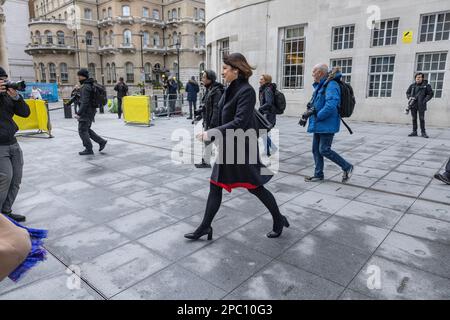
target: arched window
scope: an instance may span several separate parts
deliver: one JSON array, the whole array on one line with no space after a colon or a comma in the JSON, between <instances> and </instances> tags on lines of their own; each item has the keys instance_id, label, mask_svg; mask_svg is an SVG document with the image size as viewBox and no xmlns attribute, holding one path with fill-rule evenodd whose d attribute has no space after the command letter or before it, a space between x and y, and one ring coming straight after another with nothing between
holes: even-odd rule
<instances>
[{"instance_id":1,"label":"arched window","mask_svg":"<svg viewBox=\"0 0 450 320\"><path fill-rule=\"evenodd\" d=\"M173 45L172 35L169 34L168 39L168 43L171 45Z\"/></svg>"},{"instance_id":2,"label":"arched window","mask_svg":"<svg viewBox=\"0 0 450 320\"><path fill-rule=\"evenodd\" d=\"M53 44L53 36L51 31L47 30L46 32L45 30L46 42L48 44Z\"/></svg>"},{"instance_id":3,"label":"arched window","mask_svg":"<svg viewBox=\"0 0 450 320\"><path fill-rule=\"evenodd\" d=\"M49 66L49 82L54 83L56 82L57 78L56 67L54 63L49 63L48 68Z\"/></svg>"},{"instance_id":4,"label":"arched window","mask_svg":"<svg viewBox=\"0 0 450 320\"><path fill-rule=\"evenodd\" d=\"M106 30L103 35L103 45L109 45L109 38L108 33Z\"/></svg>"},{"instance_id":5,"label":"arched window","mask_svg":"<svg viewBox=\"0 0 450 320\"><path fill-rule=\"evenodd\" d=\"M205 20L205 10L203 9L199 9L199 19L201 20Z\"/></svg>"},{"instance_id":6,"label":"arched window","mask_svg":"<svg viewBox=\"0 0 450 320\"><path fill-rule=\"evenodd\" d=\"M114 46L114 32L111 30L109 34L109 44Z\"/></svg>"},{"instance_id":7,"label":"arched window","mask_svg":"<svg viewBox=\"0 0 450 320\"><path fill-rule=\"evenodd\" d=\"M143 45L145 46L149 46L150 44L150 37L149 32L145 31L144 33L143 31Z\"/></svg>"},{"instance_id":8,"label":"arched window","mask_svg":"<svg viewBox=\"0 0 450 320\"><path fill-rule=\"evenodd\" d=\"M102 11L102 18L105 19L107 18L107 11L105 7Z\"/></svg>"},{"instance_id":9,"label":"arched window","mask_svg":"<svg viewBox=\"0 0 450 320\"><path fill-rule=\"evenodd\" d=\"M127 45L131 45L132 39L132 34L130 30L126 29L123 34L123 42L124 40L123 44Z\"/></svg>"},{"instance_id":10,"label":"arched window","mask_svg":"<svg viewBox=\"0 0 450 320\"><path fill-rule=\"evenodd\" d=\"M159 10L155 9L153 9L153 11L152 15L154 19L159 20L160 20L160 17Z\"/></svg>"},{"instance_id":11,"label":"arched window","mask_svg":"<svg viewBox=\"0 0 450 320\"><path fill-rule=\"evenodd\" d=\"M142 16L146 18L150 17L149 16L149 9L147 7L143 7Z\"/></svg>"},{"instance_id":12,"label":"arched window","mask_svg":"<svg viewBox=\"0 0 450 320\"><path fill-rule=\"evenodd\" d=\"M173 43L171 44L176 45L178 42L179 44L179 38L177 32L173 32Z\"/></svg>"},{"instance_id":13,"label":"arched window","mask_svg":"<svg viewBox=\"0 0 450 320\"><path fill-rule=\"evenodd\" d=\"M92 46L93 44L93 33L91 31L87 31L86 34L86 45Z\"/></svg>"},{"instance_id":14,"label":"arched window","mask_svg":"<svg viewBox=\"0 0 450 320\"><path fill-rule=\"evenodd\" d=\"M153 46L155 47L159 47L160 45L160 37L159 33L155 32L153 36Z\"/></svg>"},{"instance_id":15,"label":"arched window","mask_svg":"<svg viewBox=\"0 0 450 320\"><path fill-rule=\"evenodd\" d=\"M64 20L67 21L68 19L68 14L66 10L64 13Z\"/></svg>"},{"instance_id":16,"label":"arched window","mask_svg":"<svg viewBox=\"0 0 450 320\"><path fill-rule=\"evenodd\" d=\"M126 81L132 83L134 82L134 67L132 63L131 62L127 62L125 65L126 77Z\"/></svg>"},{"instance_id":17,"label":"arched window","mask_svg":"<svg viewBox=\"0 0 450 320\"><path fill-rule=\"evenodd\" d=\"M130 16L130 6L126 5L122 6L122 16Z\"/></svg>"},{"instance_id":18,"label":"arched window","mask_svg":"<svg viewBox=\"0 0 450 320\"><path fill-rule=\"evenodd\" d=\"M114 82L118 81L117 80L116 68L115 63L112 63L111 67L112 81Z\"/></svg>"},{"instance_id":19,"label":"arched window","mask_svg":"<svg viewBox=\"0 0 450 320\"><path fill-rule=\"evenodd\" d=\"M197 32L195 32L194 35L194 46L195 48L199 47L199 37Z\"/></svg>"},{"instance_id":20,"label":"arched window","mask_svg":"<svg viewBox=\"0 0 450 320\"><path fill-rule=\"evenodd\" d=\"M206 47L205 46L205 32L201 31L199 34L199 46L202 48Z\"/></svg>"},{"instance_id":21,"label":"arched window","mask_svg":"<svg viewBox=\"0 0 450 320\"><path fill-rule=\"evenodd\" d=\"M108 17L112 17L112 8L110 7L108 7Z\"/></svg>"},{"instance_id":22,"label":"arched window","mask_svg":"<svg viewBox=\"0 0 450 320\"><path fill-rule=\"evenodd\" d=\"M107 82L110 83L111 83L111 67L109 63L107 63L106 66L106 74Z\"/></svg>"},{"instance_id":23,"label":"arched window","mask_svg":"<svg viewBox=\"0 0 450 320\"><path fill-rule=\"evenodd\" d=\"M202 79L203 74L205 70L205 64L203 61L199 66L199 79Z\"/></svg>"},{"instance_id":24,"label":"arched window","mask_svg":"<svg viewBox=\"0 0 450 320\"><path fill-rule=\"evenodd\" d=\"M58 31L57 34L57 39L58 45L65 45L65 36L63 31Z\"/></svg>"},{"instance_id":25,"label":"arched window","mask_svg":"<svg viewBox=\"0 0 450 320\"><path fill-rule=\"evenodd\" d=\"M42 43L42 40L41 35L39 31L36 31L35 34L34 42L40 44Z\"/></svg>"},{"instance_id":26,"label":"arched window","mask_svg":"<svg viewBox=\"0 0 450 320\"><path fill-rule=\"evenodd\" d=\"M67 83L69 78L68 74L68 70L67 65L66 63L61 63L59 69L60 67L60 78L62 83Z\"/></svg>"},{"instance_id":27,"label":"arched window","mask_svg":"<svg viewBox=\"0 0 450 320\"><path fill-rule=\"evenodd\" d=\"M178 10L174 9L172 11L172 19L175 19L173 20L177 19L177 11Z\"/></svg>"},{"instance_id":28,"label":"arched window","mask_svg":"<svg viewBox=\"0 0 450 320\"><path fill-rule=\"evenodd\" d=\"M146 63L144 67L145 77L145 81L146 83L150 83L151 81L151 74L152 70L151 65L150 63Z\"/></svg>"},{"instance_id":29,"label":"arched window","mask_svg":"<svg viewBox=\"0 0 450 320\"><path fill-rule=\"evenodd\" d=\"M39 66L41 78L41 82L46 82L46 72L44 63L40 63Z\"/></svg>"},{"instance_id":30,"label":"arched window","mask_svg":"<svg viewBox=\"0 0 450 320\"><path fill-rule=\"evenodd\" d=\"M60 20L62 20L62 15L60 13L58 16L59 21Z\"/></svg>"},{"instance_id":31,"label":"arched window","mask_svg":"<svg viewBox=\"0 0 450 320\"><path fill-rule=\"evenodd\" d=\"M153 71L155 82L159 84L160 82L161 69L161 65L158 63L157 62L154 66Z\"/></svg>"},{"instance_id":32,"label":"arched window","mask_svg":"<svg viewBox=\"0 0 450 320\"><path fill-rule=\"evenodd\" d=\"M84 11L84 19L91 20L92 20L92 10L88 8L85 8Z\"/></svg>"},{"instance_id":33,"label":"arched window","mask_svg":"<svg viewBox=\"0 0 450 320\"><path fill-rule=\"evenodd\" d=\"M172 13L173 12L169 10L168 13L168 17L169 21L173 19Z\"/></svg>"},{"instance_id":34,"label":"arched window","mask_svg":"<svg viewBox=\"0 0 450 320\"><path fill-rule=\"evenodd\" d=\"M94 63L90 63L88 66L89 76L94 79L96 79L96 72L95 65Z\"/></svg>"}]
</instances>

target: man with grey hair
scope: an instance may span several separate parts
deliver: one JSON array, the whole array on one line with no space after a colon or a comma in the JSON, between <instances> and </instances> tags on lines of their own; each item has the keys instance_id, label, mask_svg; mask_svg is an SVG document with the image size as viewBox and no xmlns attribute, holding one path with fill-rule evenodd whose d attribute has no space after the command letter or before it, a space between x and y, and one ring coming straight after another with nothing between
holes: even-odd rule
<instances>
[{"instance_id":1,"label":"man with grey hair","mask_svg":"<svg viewBox=\"0 0 450 320\"><path fill-rule=\"evenodd\" d=\"M307 177L304 180L308 182L322 181L324 178L324 157L332 161L342 168L343 171L342 182L347 182L351 177L353 170L353 166L331 149L332 142L335 134L340 131L340 120L339 111L341 100L341 94L340 87L338 82L341 81L342 73L338 70L329 73L327 65L322 63L315 66L312 71L314 92L308 107L307 111L303 114L299 124L305 126L309 119L308 133L314 133L312 151L315 162L315 171L313 176Z\"/></svg>"}]
</instances>

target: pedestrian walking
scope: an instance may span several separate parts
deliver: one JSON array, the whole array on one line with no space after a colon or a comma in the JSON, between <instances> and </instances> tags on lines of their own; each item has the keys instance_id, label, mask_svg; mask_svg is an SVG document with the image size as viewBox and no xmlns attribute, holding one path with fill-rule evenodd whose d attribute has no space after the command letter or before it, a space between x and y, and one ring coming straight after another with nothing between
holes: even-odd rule
<instances>
[{"instance_id":1,"label":"pedestrian walking","mask_svg":"<svg viewBox=\"0 0 450 320\"><path fill-rule=\"evenodd\" d=\"M186 85L187 98L189 105L189 117L186 119L193 119L193 114L196 110L197 100L197 96L200 90L199 86L195 79L195 77L192 77L188 82Z\"/></svg>"},{"instance_id":2,"label":"pedestrian walking","mask_svg":"<svg viewBox=\"0 0 450 320\"><path fill-rule=\"evenodd\" d=\"M79 81L81 85L80 94L80 107L77 113L79 135L86 150L79 152L80 155L90 155L94 154L91 139L99 144L99 151L103 151L107 143L107 141L96 134L91 128L93 122L95 122L95 118L97 105L95 94L96 94L94 84L95 80L89 77L89 73L87 69L80 69L78 72Z\"/></svg>"},{"instance_id":3,"label":"pedestrian walking","mask_svg":"<svg viewBox=\"0 0 450 320\"><path fill-rule=\"evenodd\" d=\"M167 88L169 104L169 117L171 113L175 113L176 102L177 100L178 85L175 77L174 76L171 80L170 78L167 84Z\"/></svg>"},{"instance_id":4,"label":"pedestrian walking","mask_svg":"<svg viewBox=\"0 0 450 320\"><path fill-rule=\"evenodd\" d=\"M114 89L117 93L118 105L118 118L121 119L122 113L123 108L122 110L123 97L127 96L129 88L128 87L125 83L123 77L119 77L119 82L115 85Z\"/></svg>"},{"instance_id":5,"label":"pedestrian walking","mask_svg":"<svg viewBox=\"0 0 450 320\"><path fill-rule=\"evenodd\" d=\"M259 110L274 127L276 124L275 97L275 93L277 88L276 84L272 83L272 79L271 75L265 74L260 77L259 83L260 85L259 92L259 96L260 106ZM270 138L269 133L263 136L265 148L266 148L265 152L269 158L271 155L272 142Z\"/></svg>"},{"instance_id":6,"label":"pedestrian walking","mask_svg":"<svg viewBox=\"0 0 450 320\"><path fill-rule=\"evenodd\" d=\"M312 151L315 163L315 168L314 175L305 178L305 181L310 182L322 181L324 178L324 157L339 165L343 171L342 182L346 182L351 178L353 171L353 165L349 163L337 153L331 149L334 135L340 131L340 121L339 111L341 99L340 85L336 82L341 81L342 73L339 71L328 73L328 66L325 64L318 64L313 69L312 74L314 81L314 90L312 98L308 105L307 112L303 114L302 119L309 120L308 132L313 134L313 142Z\"/></svg>"},{"instance_id":7,"label":"pedestrian walking","mask_svg":"<svg viewBox=\"0 0 450 320\"><path fill-rule=\"evenodd\" d=\"M199 134L197 138L207 142L214 136L220 135L223 143L219 144L219 158L225 159L219 163L215 162L210 181L210 190L203 219L200 225L194 232L185 235L187 239L197 240L206 234L211 241L213 235L212 222L221 205L222 199L222 190L224 189L230 192L235 188L245 188L259 199L269 210L273 219L273 230L266 235L270 238L275 238L281 235L284 227L290 227L287 218L280 213L277 203L271 192L263 186L270 181L273 175L263 175L261 170L266 169L259 159L259 153L257 149L256 124L255 114L256 94L253 88L249 83L249 79L252 75L252 68L241 53L234 53L223 57L223 71L222 75L228 85L219 103L219 120L218 127ZM230 133L245 132L250 131L250 138L245 140L245 148L238 147L232 134L231 141L226 139ZM254 164L251 159L251 143L255 144L257 159ZM234 159L227 159L228 149L227 144L234 148ZM243 163L238 161L237 158L244 159ZM251 132L255 132L253 139L251 136Z\"/></svg>"},{"instance_id":8,"label":"pedestrian walking","mask_svg":"<svg viewBox=\"0 0 450 320\"><path fill-rule=\"evenodd\" d=\"M433 98L434 94L431 86L425 78L423 73L417 73L415 77L415 83L411 84L408 89L406 93L407 97L409 100L409 108L411 112L413 128L413 132L408 135L411 137L418 136L417 132L418 128L418 122L417 124L418 116L420 122L421 136L425 138L429 138L426 132L425 123L425 113L427 110L427 103Z\"/></svg>"}]
</instances>

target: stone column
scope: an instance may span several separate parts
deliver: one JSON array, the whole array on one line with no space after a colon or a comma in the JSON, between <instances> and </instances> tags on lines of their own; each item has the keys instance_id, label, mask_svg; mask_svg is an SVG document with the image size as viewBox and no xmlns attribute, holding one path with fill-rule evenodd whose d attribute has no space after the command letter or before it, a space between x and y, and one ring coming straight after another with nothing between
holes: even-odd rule
<instances>
[{"instance_id":1,"label":"stone column","mask_svg":"<svg viewBox=\"0 0 450 320\"><path fill-rule=\"evenodd\" d=\"M6 40L5 27L5 22L6 20L4 12L2 7L5 1L6 0L0 0L0 66L4 68L7 73L9 68L8 56Z\"/></svg>"}]
</instances>

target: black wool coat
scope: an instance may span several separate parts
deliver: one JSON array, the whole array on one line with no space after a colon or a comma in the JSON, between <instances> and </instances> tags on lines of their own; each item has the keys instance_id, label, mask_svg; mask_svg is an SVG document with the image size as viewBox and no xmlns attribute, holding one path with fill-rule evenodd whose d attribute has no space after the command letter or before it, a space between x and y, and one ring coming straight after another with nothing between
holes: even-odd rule
<instances>
[{"instance_id":1,"label":"black wool coat","mask_svg":"<svg viewBox=\"0 0 450 320\"><path fill-rule=\"evenodd\" d=\"M209 137L220 132L223 138L222 143L215 137L215 143L218 144L219 154L211 175L211 182L224 186L224 188L230 192L232 188L241 187L258 187L264 185L273 177L273 173L267 174L268 170L260 161L258 145L256 136L253 138L245 139L245 154L243 154L244 148L239 147L235 140L227 144L227 131L232 132L241 129L245 132L250 129L256 129L255 122L254 110L256 102L256 93L252 86L249 84L247 79L242 78L238 78L230 84L224 93L219 103L219 126L207 132ZM234 150L234 161L227 162L227 147L230 143Z\"/></svg>"},{"instance_id":2,"label":"black wool coat","mask_svg":"<svg viewBox=\"0 0 450 320\"><path fill-rule=\"evenodd\" d=\"M411 84L407 91L407 98L415 97L417 99L415 104L414 105L415 108L418 108L419 111L426 111L427 109L427 103L433 98L434 94L434 93L430 84L425 80L420 84L416 84L416 83Z\"/></svg>"}]
</instances>

